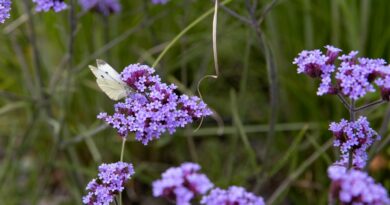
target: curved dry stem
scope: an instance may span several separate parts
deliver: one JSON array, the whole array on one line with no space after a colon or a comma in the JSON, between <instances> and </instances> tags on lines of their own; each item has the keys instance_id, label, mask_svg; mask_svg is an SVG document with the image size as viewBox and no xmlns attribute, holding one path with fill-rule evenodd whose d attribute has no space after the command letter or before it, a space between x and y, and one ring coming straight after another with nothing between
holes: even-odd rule
<instances>
[{"instance_id":1,"label":"curved dry stem","mask_svg":"<svg viewBox=\"0 0 390 205\"><path fill-rule=\"evenodd\" d=\"M218 55L217 44L217 28L218 22L217 24L218 12L219 4L218 0L215 0L214 13L213 20L212 37L214 64L215 71L215 75L207 75L201 78L198 83L197 87L197 91L199 95L200 99L204 100L200 91L200 86L201 82L205 79L210 78L218 79L219 75ZM201 121L198 126L194 131L194 132L198 131L201 126L203 122L204 116L203 118L202 116Z\"/></svg>"}]
</instances>

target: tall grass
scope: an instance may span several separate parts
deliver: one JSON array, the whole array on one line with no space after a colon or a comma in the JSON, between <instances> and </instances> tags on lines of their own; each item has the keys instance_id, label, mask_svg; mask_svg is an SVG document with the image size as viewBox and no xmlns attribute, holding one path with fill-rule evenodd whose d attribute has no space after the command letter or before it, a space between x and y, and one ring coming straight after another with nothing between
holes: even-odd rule
<instances>
[{"instance_id":1,"label":"tall grass","mask_svg":"<svg viewBox=\"0 0 390 205\"><path fill-rule=\"evenodd\" d=\"M219 186L240 185L262 196L271 204L327 204L328 179L325 170L337 156L330 145L331 134L327 129L328 122L348 117L347 111L332 96L316 97L316 83L297 75L291 60L302 50L316 48L332 44L345 50L358 49L365 56L390 60L390 28L387 24L389 2L384 0L370 1L337 0L327 1L294 0L264 1L233 1L219 8L217 32L219 73L218 79L201 81L200 88L204 100L220 117L205 119L197 132L193 132L197 125L182 129L173 136L166 136L146 148L130 136L123 157L135 165L136 174L123 195L124 204L164 204L165 202L152 198L150 184L168 167L186 161L198 162L206 174ZM74 0L75 8L59 13L35 13L31 8L31 1L13 1L12 18L0 27L0 204L80 204L87 182L96 175L96 167L103 162L117 161L120 157L121 140L114 131L95 118L100 111L113 112L113 103L98 88L87 66L97 58L105 59L119 71L129 64L138 62L156 66L158 72L165 81L178 83L181 91L196 94L198 82L203 76L214 73L212 29L212 14L215 8L212 1L172 1L166 5L153 6L146 1L122 1L123 11L106 19L94 13L83 12ZM389 189L390 181L386 176L389 172L389 148L383 143L381 152L376 153L384 166L372 166L371 174ZM386 138L388 134L389 107L383 105L368 115L372 126ZM374 100L377 96L371 95L367 100ZM225 129L220 129L221 120Z\"/></svg>"}]
</instances>

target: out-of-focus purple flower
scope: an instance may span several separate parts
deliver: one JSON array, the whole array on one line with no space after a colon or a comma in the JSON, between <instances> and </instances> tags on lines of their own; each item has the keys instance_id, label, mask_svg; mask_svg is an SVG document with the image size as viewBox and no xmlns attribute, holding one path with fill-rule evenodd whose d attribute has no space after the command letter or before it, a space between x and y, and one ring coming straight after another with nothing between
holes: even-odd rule
<instances>
[{"instance_id":1,"label":"out-of-focus purple flower","mask_svg":"<svg viewBox=\"0 0 390 205\"><path fill-rule=\"evenodd\" d=\"M35 10L38 12L42 12L42 11L46 12L52 9L56 12L59 12L67 8L67 4L63 1L65 0L32 0L36 5Z\"/></svg>"},{"instance_id":2,"label":"out-of-focus purple flower","mask_svg":"<svg viewBox=\"0 0 390 205\"><path fill-rule=\"evenodd\" d=\"M205 194L207 191L213 187L213 185L207 177L206 175L199 173L200 169L201 169L199 165L194 163L184 163L179 167L175 167L167 169L162 175L162 179L153 182L153 195L156 197L164 197L171 201L175 201L177 205L190 205L190 201L196 196Z\"/></svg>"},{"instance_id":3,"label":"out-of-focus purple flower","mask_svg":"<svg viewBox=\"0 0 390 205\"><path fill-rule=\"evenodd\" d=\"M201 201L201 204L208 205L265 205L263 198L261 197L256 196L252 193L246 192L245 188L235 186L231 186L228 190L223 190L219 188L216 188L211 191L209 195L203 197Z\"/></svg>"},{"instance_id":4,"label":"out-of-focus purple flower","mask_svg":"<svg viewBox=\"0 0 390 205\"><path fill-rule=\"evenodd\" d=\"M375 77L375 83L381 90L382 99L388 101L390 101L390 66L381 66L383 67L378 67L375 71L372 78L374 79Z\"/></svg>"},{"instance_id":5,"label":"out-of-focus purple flower","mask_svg":"<svg viewBox=\"0 0 390 205\"><path fill-rule=\"evenodd\" d=\"M102 14L106 16L113 13L117 13L121 11L121 6L118 0L79 0L80 5L82 6L84 10L93 10Z\"/></svg>"},{"instance_id":6,"label":"out-of-focus purple flower","mask_svg":"<svg viewBox=\"0 0 390 205\"><path fill-rule=\"evenodd\" d=\"M333 199L339 200L340 204L347 205L383 205L390 204L390 200L388 196L387 191L384 187L379 184L376 184L373 178L370 177L367 173L360 171L352 169L348 170L343 166L333 165L328 168L328 175L332 181L330 193Z\"/></svg>"},{"instance_id":7,"label":"out-of-focus purple flower","mask_svg":"<svg viewBox=\"0 0 390 205\"><path fill-rule=\"evenodd\" d=\"M152 4L166 4L168 1L169 0L151 0Z\"/></svg>"},{"instance_id":8,"label":"out-of-focus purple flower","mask_svg":"<svg viewBox=\"0 0 390 205\"><path fill-rule=\"evenodd\" d=\"M4 23L6 19L10 18L11 2L10 0L0 0L0 23Z\"/></svg>"},{"instance_id":9,"label":"out-of-focus purple flower","mask_svg":"<svg viewBox=\"0 0 390 205\"><path fill-rule=\"evenodd\" d=\"M160 135L166 132L173 134L178 127L183 127L187 124L203 117L211 114L211 110L207 108L206 104L199 98L194 96L190 97L186 95L177 95L175 92L177 87L173 84L169 85L162 83L159 77L153 74L155 70L145 65L134 64L125 68L121 74L122 79L128 86L132 88L134 92L127 97L124 102L120 102L115 105L115 112L112 116L105 113L99 113L98 118L104 120L118 131L119 135L125 137L130 133L134 131L136 140L141 142L146 146L152 139L158 139Z\"/></svg>"},{"instance_id":10,"label":"out-of-focus purple flower","mask_svg":"<svg viewBox=\"0 0 390 205\"><path fill-rule=\"evenodd\" d=\"M133 165L129 163L119 162L108 164L103 164L99 166L99 171L98 178L90 181L86 188L89 192L87 195L83 197L83 203L89 205L107 205L113 202L115 196L124 190L124 185L131 177L134 173Z\"/></svg>"},{"instance_id":11,"label":"out-of-focus purple flower","mask_svg":"<svg viewBox=\"0 0 390 205\"><path fill-rule=\"evenodd\" d=\"M353 164L358 168L362 168L365 166L367 158L366 154L366 150L372 145L375 140L379 140L380 137L372 128L371 129L366 117L361 116L358 120L353 122L349 122L343 119L338 123L334 122L331 123L329 130L332 131L335 138L334 143L334 147L339 147L342 154L342 158L340 163L343 164L349 161L350 151L353 155Z\"/></svg>"}]
</instances>

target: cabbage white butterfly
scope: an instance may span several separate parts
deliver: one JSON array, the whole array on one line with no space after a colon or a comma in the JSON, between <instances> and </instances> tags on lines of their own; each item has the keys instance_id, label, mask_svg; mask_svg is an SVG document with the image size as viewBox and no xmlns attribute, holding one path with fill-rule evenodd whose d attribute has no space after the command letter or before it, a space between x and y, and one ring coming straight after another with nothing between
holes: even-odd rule
<instances>
[{"instance_id":1,"label":"cabbage white butterfly","mask_svg":"<svg viewBox=\"0 0 390 205\"><path fill-rule=\"evenodd\" d=\"M127 96L131 93L131 89L126 83L122 81L119 73L115 70L107 63L102 60L98 59L96 61L97 63L97 67L96 67L89 65L89 67L92 72L95 76L96 77L96 81L100 89L111 99L116 101L121 99Z\"/></svg>"}]
</instances>

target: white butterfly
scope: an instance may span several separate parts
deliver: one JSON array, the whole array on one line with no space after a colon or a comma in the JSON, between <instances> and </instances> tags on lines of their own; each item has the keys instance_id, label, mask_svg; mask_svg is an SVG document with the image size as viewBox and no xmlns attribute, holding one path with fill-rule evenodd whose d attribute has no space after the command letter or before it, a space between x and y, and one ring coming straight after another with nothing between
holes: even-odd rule
<instances>
[{"instance_id":1,"label":"white butterfly","mask_svg":"<svg viewBox=\"0 0 390 205\"><path fill-rule=\"evenodd\" d=\"M115 70L107 63L102 60L98 59L96 60L97 64L97 67L96 67L89 65L89 67L94 75L97 77L96 81L101 90L111 99L116 101L121 99L127 96L131 93L131 89L125 82L121 80L120 74Z\"/></svg>"}]
</instances>

